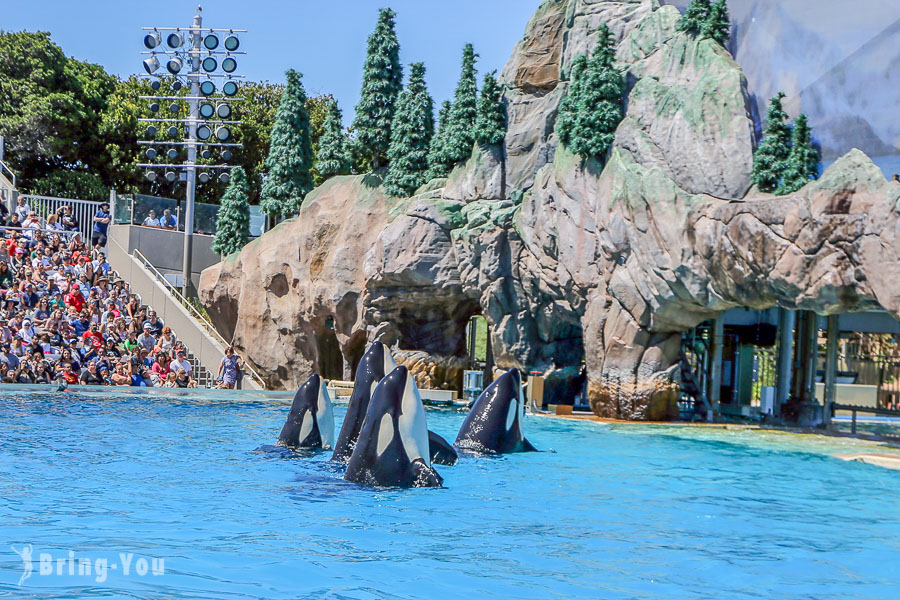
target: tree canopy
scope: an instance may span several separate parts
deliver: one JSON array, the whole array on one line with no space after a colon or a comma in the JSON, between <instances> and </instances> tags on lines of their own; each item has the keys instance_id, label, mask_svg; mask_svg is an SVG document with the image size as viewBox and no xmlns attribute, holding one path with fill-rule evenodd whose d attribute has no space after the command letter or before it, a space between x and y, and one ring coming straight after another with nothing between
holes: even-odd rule
<instances>
[{"instance_id":1,"label":"tree canopy","mask_svg":"<svg viewBox=\"0 0 900 600\"><path fill-rule=\"evenodd\" d=\"M371 156L372 168L377 169L382 166L390 143L392 123L398 97L402 89L402 69L399 57L399 44L395 31L394 12L390 9L381 9L375 30L368 38L366 59L364 64L361 96L356 108L356 115L353 122L354 140L359 147L359 151Z\"/></svg>"},{"instance_id":2,"label":"tree canopy","mask_svg":"<svg viewBox=\"0 0 900 600\"><path fill-rule=\"evenodd\" d=\"M502 100L501 90L496 79L496 72L490 72L485 75L480 96L478 100L476 121L474 131L474 137L478 143L488 145L502 143L505 137L507 127L506 118L506 110Z\"/></svg>"},{"instance_id":3,"label":"tree canopy","mask_svg":"<svg viewBox=\"0 0 900 600\"><path fill-rule=\"evenodd\" d=\"M412 63L410 67L410 73L408 85L398 100L388 155L390 166L384 182L385 190L393 196L406 196L411 194L426 181L426 172L428 168L428 155L430 143L434 132L434 102L427 90L425 79L425 67L423 63Z\"/></svg>"},{"instance_id":4,"label":"tree canopy","mask_svg":"<svg viewBox=\"0 0 900 600\"><path fill-rule=\"evenodd\" d=\"M463 51L461 72L451 107L443 141L443 160L445 164L453 165L466 160L471 156L474 143L474 129L477 116L477 87L475 63L478 56L475 52L472 44L465 44Z\"/></svg>"},{"instance_id":5,"label":"tree canopy","mask_svg":"<svg viewBox=\"0 0 900 600\"><path fill-rule=\"evenodd\" d=\"M818 177L819 152L813 145L811 139L811 130L808 124L807 114L800 114L794 121L791 138L791 149L785 162L782 174L782 180L777 191L778 194L785 194L795 192L811 181Z\"/></svg>"},{"instance_id":6,"label":"tree canopy","mask_svg":"<svg viewBox=\"0 0 900 600\"><path fill-rule=\"evenodd\" d=\"M318 148L316 152L315 174L319 179L318 184L335 175L346 174L348 170L348 162L344 142L344 137L341 112L336 102L333 98L326 104L325 117L320 130L320 136L318 140Z\"/></svg>"},{"instance_id":7,"label":"tree canopy","mask_svg":"<svg viewBox=\"0 0 900 600\"><path fill-rule=\"evenodd\" d=\"M439 112L438 122L438 126L429 146L428 159L428 169L426 173L426 181L437 178L442 178L447 176L452 168L452 163L448 163L445 158L444 146L447 134L448 123L452 106L450 101L444 101Z\"/></svg>"},{"instance_id":8,"label":"tree canopy","mask_svg":"<svg viewBox=\"0 0 900 600\"><path fill-rule=\"evenodd\" d=\"M250 217L248 200L249 188L245 172L240 166L231 170L231 180L221 200L217 215L215 236L212 246L212 250L222 255L227 255L238 251L246 245L250 238Z\"/></svg>"},{"instance_id":9,"label":"tree canopy","mask_svg":"<svg viewBox=\"0 0 900 600\"><path fill-rule=\"evenodd\" d=\"M774 192L779 185L782 169L790 151L790 137L791 133L787 121L788 117L782 106L782 101L785 96L784 92L779 92L776 96L770 99L762 141L754 153L753 160L752 181L759 186L760 190L766 192Z\"/></svg>"}]
</instances>

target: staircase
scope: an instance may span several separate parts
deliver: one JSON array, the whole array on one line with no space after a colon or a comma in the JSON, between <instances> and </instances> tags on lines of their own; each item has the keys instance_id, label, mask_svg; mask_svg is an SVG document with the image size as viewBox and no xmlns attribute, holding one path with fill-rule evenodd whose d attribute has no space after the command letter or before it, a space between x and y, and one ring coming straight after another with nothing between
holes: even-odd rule
<instances>
[{"instance_id":1,"label":"staircase","mask_svg":"<svg viewBox=\"0 0 900 600\"><path fill-rule=\"evenodd\" d=\"M706 391L710 377L709 376L711 329L708 325L702 325L683 333L680 356L681 376L681 388L679 396L679 408L680 418L684 420L692 420L698 415L706 415L708 407L708 401L706 397Z\"/></svg>"}]
</instances>

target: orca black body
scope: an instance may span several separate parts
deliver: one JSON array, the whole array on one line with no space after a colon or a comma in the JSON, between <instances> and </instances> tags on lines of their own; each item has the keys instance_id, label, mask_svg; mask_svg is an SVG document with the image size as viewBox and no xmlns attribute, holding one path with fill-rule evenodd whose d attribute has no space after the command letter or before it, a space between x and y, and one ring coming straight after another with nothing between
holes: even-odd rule
<instances>
[{"instance_id":1,"label":"orca black body","mask_svg":"<svg viewBox=\"0 0 900 600\"><path fill-rule=\"evenodd\" d=\"M537 450L524 436L522 430L522 420L524 416L524 399L522 395L521 378L517 369L511 369L499 377L484 390L475 402L461 427L455 443L459 448L476 452L495 454L529 451Z\"/></svg>"},{"instance_id":2,"label":"orca black body","mask_svg":"<svg viewBox=\"0 0 900 600\"><path fill-rule=\"evenodd\" d=\"M345 463L349 460L357 441L374 389L385 375L395 369L396 365L387 347L377 341L371 344L362 358L357 368L353 389L341 430L335 445L332 460Z\"/></svg>"},{"instance_id":3,"label":"orca black body","mask_svg":"<svg viewBox=\"0 0 900 600\"><path fill-rule=\"evenodd\" d=\"M334 444L334 421L331 401L323 380L316 374L312 374L300 388L295 395L289 414L278 439L277 445L292 448L314 448L331 449Z\"/></svg>"},{"instance_id":4,"label":"orca black body","mask_svg":"<svg viewBox=\"0 0 900 600\"><path fill-rule=\"evenodd\" d=\"M424 408L413 380L406 368L401 366L394 369L378 384L373 394L354 449L344 476L345 480L366 485L384 487L441 487L443 480L431 465L427 425Z\"/></svg>"},{"instance_id":5,"label":"orca black body","mask_svg":"<svg viewBox=\"0 0 900 600\"><path fill-rule=\"evenodd\" d=\"M428 436L430 456L432 464L438 464L448 466L452 466L456 464L458 460L458 454L454 447L441 436L435 432L428 430Z\"/></svg>"}]
</instances>

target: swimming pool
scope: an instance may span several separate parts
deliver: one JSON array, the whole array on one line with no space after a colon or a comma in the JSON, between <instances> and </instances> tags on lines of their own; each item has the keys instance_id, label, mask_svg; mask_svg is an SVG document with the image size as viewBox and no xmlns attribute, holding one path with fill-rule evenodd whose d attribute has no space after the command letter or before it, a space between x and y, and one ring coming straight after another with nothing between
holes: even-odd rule
<instances>
[{"instance_id":1,"label":"swimming pool","mask_svg":"<svg viewBox=\"0 0 900 600\"><path fill-rule=\"evenodd\" d=\"M275 442L288 406L247 394L234 401L201 392L199 396L44 394L0 393L0 596L52 598L126 597L131 598L667 598L900 598L899 473L829 456L863 447L863 442L748 431L674 426L609 425L534 417L526 419L525 433L543 452L481 458L463 456L455 467L437 467L445 480L444 489L374 490L347 483L322 454L303 460L257 448ZM429 410L429 427L452 440L464 414ZM25 567L16 552L31 544L33 573L19 585ZM92 572L69 574L68 558L92 560ZM102 581L97 571L105 558L107 566ZM338 427L345 408L338 406ZM147 573L136 571L142 559Z\"/></svg>"}]
</instances>

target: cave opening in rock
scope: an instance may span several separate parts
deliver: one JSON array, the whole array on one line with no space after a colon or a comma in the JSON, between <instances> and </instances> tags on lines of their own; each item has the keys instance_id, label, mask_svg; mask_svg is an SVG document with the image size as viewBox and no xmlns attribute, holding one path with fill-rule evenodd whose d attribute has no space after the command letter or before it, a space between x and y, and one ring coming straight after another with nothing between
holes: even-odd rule
<instances>
[{"instance_id":1,"label":"cave opening in rock","mask_svg":"<svg viewBox=\"0 0 900 600\"><path fill-rule=\"evenodd\" d=\"M344 362L339 343L334 330L333 321L329 321L326 325L324 329L316 335L317 340L318 362L318 372L323 378L341 380L344 374L343 369Z\"/></svg>"}]
</instances>

